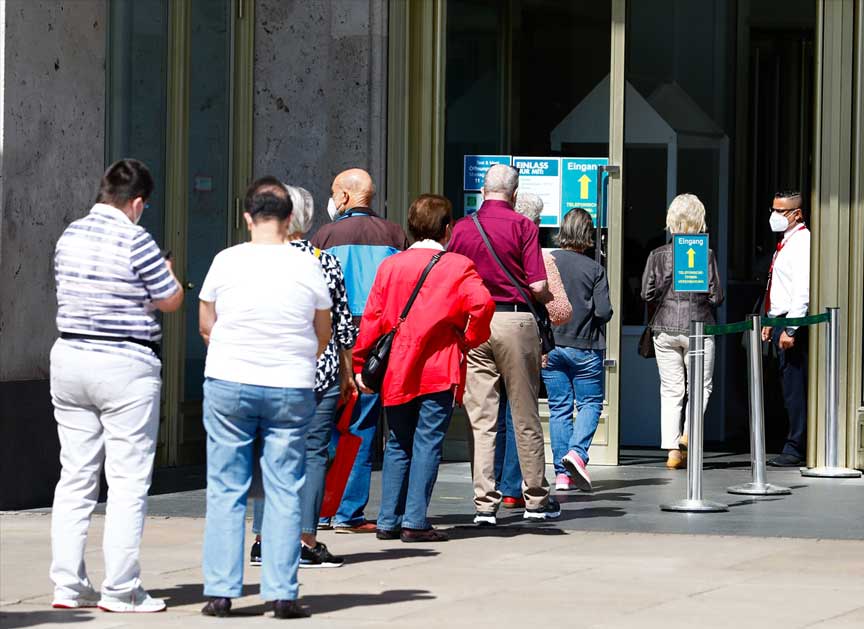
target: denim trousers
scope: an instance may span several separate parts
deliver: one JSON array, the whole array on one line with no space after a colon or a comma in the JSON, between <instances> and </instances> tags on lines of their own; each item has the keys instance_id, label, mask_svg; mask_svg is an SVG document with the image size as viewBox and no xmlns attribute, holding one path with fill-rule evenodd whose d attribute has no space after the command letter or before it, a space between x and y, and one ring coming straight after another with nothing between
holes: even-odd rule
<instances>
[{"instance_id":1,"label":"denim trousers","mask_svg":"<svg viewBox=\"0 0 864 629\"><path fill-rule=\"evenodd\" d=\"M376 394L361 394L355 407L349 433L360 437L362 441L346 485L340 505L333 519L334 526L355 526L365 522L365 509L369 499L374 450L374 443L380 411L380 396ZM330 447L331 453L335 451L339 436L334 429Z\"/></svg>"},{"instance_id":2,"label":"denim trousers","mask_svg":"<svg viewBox=\"0 0 864 629\"><path fill-rule=\"evenodd\" d=\"M306 481L301 492L302 517L301 525L303 534L315 534L324 495L326 476L330 459L329 446L341 390L337 384L321 392L315 392L316 410L306 434ZM264 505L264 498L256 498L253 503L253 511L252 532L257 535L261 534Z\"/></svg>"},{"instance_id":3,"label":"denim trousers","mask_svg":"<svg viewBox=\"0 0 864 629\"><path fill-rule=\"evenodd\" d=\"M548 356L547 366L540 371L547 391L550 413L550 437L556 474L567 473L561 462L570 449L574 451L588 464L588 450L597 428L602 410L604 395L603 351L563 347L556 347ZM574 421L573 415L574 403L577 413Z\"/></svg>"},{"instance_id":4,"label":"denim trousers","mask_svg":"<svg viewBox=\"0 0 864 629\"><path fill-rule=\"evenodd\" d=\"M506 389L502 382L499 406L498 423L498 434L496 438L495 471L498 491L505 497L521 497L522 478L513 425L512 410L507 398Z\"/></svg>"},{"instance_id":5,"label":"denim trousers","mask_svg":"<svg viewBox=\"0 0 864 629\"><path fill-rule=\"evenodd\" d=\"M443 443L453 412L453 392L449 390L418 397L405 404L386 408L389 431L384 457L382 477L382 495L377 527L381 530L393 530L401 528L426 530L430 527L427 517L427 512L442 456Z\"/></svg>"},{"instance_id":6,"label":"denim trousers","mask_svg":"<svg viewBox=\"0 0 864 629\"><path fill-rule=\"evenodd\" d=\"M261 596L266 600L294 600L298 595L297 573L300 557L301 491L304 483L306 432L315 412L314 390L257 386L206 378L204 385L203 421L207 434L207 502L203 558L204 596L236 598L242 594L245 521L247 497L251 481L256 438L261 440L260 462L266 499L263 512L262 535L269 540L262 548Z\"/></svg>"}]
</instances>

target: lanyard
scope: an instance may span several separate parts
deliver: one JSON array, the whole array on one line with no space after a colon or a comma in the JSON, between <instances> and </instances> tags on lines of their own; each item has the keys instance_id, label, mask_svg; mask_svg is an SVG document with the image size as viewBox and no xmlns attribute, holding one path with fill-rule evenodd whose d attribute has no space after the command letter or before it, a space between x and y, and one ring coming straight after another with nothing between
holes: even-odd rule
<instances>
[{"instance_id":1,"label":"lanyard","mask_svg":"<svg viewBox=\"0 0 864 629\"><path fill-rule=\"evenodd\" d=\"M775 253L772 258L772 261L769 269L767 286L765 300L765 313L768 314L770 313L771 302L770 297L775 262L779 254L786 245L792 238L796 234L805 229L807 225L801 224L779 243L777 245Z\"/></svg>"}]
</instances>

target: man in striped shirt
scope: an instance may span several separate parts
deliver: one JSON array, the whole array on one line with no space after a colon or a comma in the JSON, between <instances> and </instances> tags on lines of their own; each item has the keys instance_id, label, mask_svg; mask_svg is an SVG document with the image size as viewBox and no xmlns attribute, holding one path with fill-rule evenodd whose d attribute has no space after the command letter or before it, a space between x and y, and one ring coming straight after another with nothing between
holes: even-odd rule
<instances>
[{"instance_id":1,"label":"man in striped shirt","mask_svg":"<svg viewBox=\"0 0 864 629\"><path fill-rule=\"evenodd\" d=\"M87 216L69 225L56 245L55 266L58 305L57 324L60 335L51 352L51 391L61 448L61 478L56 487L52 515L52 563L50 573L54 585L54 608L94 607L116 612L147 612L164 610L165 602L149 597L141 584L138 556L155 453L161 388L159 346L161 331L154 311L173 312L183 304L183 290L151 236L138 224L154 185L146 165L128 158L110 166L101 180L99 199ZM99 478L103 465L109 488L104 534L105 577L99 597L85 572L84 553L89 522L99 491Z\"/></svg>"}]
</instances>

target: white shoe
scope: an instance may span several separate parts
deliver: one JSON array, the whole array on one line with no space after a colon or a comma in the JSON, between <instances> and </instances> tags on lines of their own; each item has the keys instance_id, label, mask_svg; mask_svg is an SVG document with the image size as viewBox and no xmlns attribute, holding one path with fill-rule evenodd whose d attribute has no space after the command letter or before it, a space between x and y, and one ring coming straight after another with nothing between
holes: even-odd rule
<instances>
[{"instance_id":1,"label":"white shoe","mask_svg":"<svg viewBox=\"0 0 864 629\"><path fill-rule=\"evenodd\" d=\"M124 613L151 613L164 611L167 607L166 603L161 599L152 598L145 591L134 592L129 601L104 596L99 600L98 605L100 609L107 612Z\"/></svg>"},{"instance_id":2,"label":"white shoe","mask_svg":"<svg viewBox=\"0 0 864 629\"><path fill-rule=\"evenodd\" d=\"M69 609L90 608L94 608L98 606L99 601L97 593L93 592L92 594L84 594L74 598L55 598L52 603L52 607L58 609Z\"/></svg>"},{"instance_id":3,"label":"white shoe","mask_svg":"<svg viewBox=\"0 0 864 629\"><path fill-rule=\"evenodd\" d=\"M486 513L476 512L473 521L475 525L482 526L493 526L493 527L497 525L497 519L495 513Z\"/></svg>"}]
</instances>

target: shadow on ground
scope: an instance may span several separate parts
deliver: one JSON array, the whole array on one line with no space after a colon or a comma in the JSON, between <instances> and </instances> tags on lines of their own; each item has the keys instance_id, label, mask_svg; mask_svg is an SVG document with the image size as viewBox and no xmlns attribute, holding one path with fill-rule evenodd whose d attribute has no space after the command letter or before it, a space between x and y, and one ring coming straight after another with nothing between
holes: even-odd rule
<instances>
[{"instance_id":1,"label":"shadow on ground","mask_svg":"<svg viewBox=\"0 0 864 629\"><path fill-rule=\"evenodd\" d=\"M69 610L52 610L26 611L19 612L11 611L0 612L0 626L4 629L18 629L42 625L69 624L87 622L95 619L94 610L83 610L79 609Z\"/></svg>"},{"instance_id":2,"label":"shadow on ground","mask_svg":"<svg viewBox=\"0 0 864 629\"><path fill-rule=\"evenodd\" d=\"M301 596L300 604L314 615L332 613L358 607L367 607L425 600L433 600L437 598L427 590L405 589L407 590L389 590L378 593L344 593ZM272 604L263 604L238 608L232 611L232 615L239 616L260 616L272 610Z\"/></svg>"}]
</instances>

